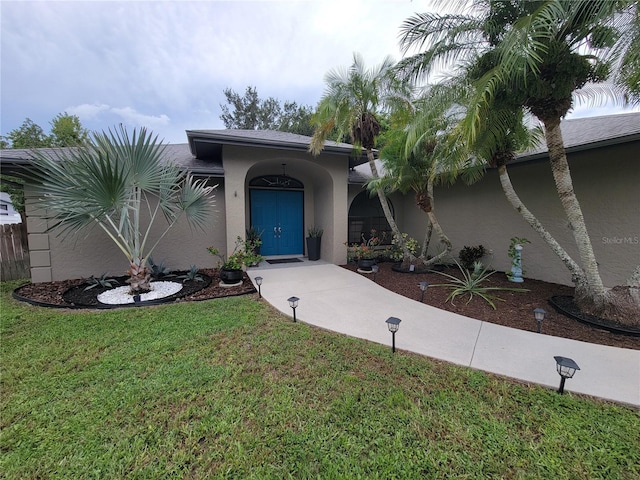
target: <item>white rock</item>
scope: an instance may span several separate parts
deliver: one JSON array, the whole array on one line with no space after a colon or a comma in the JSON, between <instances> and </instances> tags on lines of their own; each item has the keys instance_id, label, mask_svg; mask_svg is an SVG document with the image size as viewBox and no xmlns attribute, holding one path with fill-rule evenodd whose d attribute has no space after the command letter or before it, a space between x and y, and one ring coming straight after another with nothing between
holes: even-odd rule
<instances>
[{"instance_id":1,"label":"white rock","mask_svg":"<svg viewBox=\"0 0 640 480\"><path fill-rule=\"evenodd\" d=\"M145 301L163 298L174 294L180 291L183 287L181 283L162 281L150 283L151 291L140 295L140 301ZM134 303L133 295L129 294L130 286L123 286L103 292L97 296L98 301L107 304L113 305L130 304Z\"/></svg>"}]
</instances>

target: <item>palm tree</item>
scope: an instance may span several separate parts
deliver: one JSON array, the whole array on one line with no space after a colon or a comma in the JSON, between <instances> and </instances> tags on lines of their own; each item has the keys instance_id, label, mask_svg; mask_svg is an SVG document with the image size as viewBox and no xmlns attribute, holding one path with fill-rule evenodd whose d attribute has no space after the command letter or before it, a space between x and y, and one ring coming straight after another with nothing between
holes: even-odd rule
<instances>
[{"instance_id":1,"label":"palm tree","mask_svg":"<svg viewBox=\"0 0 640 480\"><path fill-rule=\"evenodd\" d=\"M571 272L576 288L576 300L581 307L606 315L612 299L602 283L580 205L574 193L559 123L572 106L573 94L589 81L603 81L609 74L610 62L606 61L608 50L614 45L621 27L620 18L632 18L617 15L633 7L631 0L555 0L526 2L485 0L474 4L476 9L467 15L430 15L413 17L404 23L402 43L406 47L427 44L427 51L401 62L401 66L415 76L429 72L438 61L448 62L473 57L491 56L492 61L487 64L475 84L478 94L467 110L467 117L463 125L468 139L474 141L501 91L506 91L543 123L551 166L558 194L573 233L580 257L580 267L567 256L561 257Z\"/></svg>"},{"instance_id":2,"label":"palm tree","mask_svg":"<svg viewBox=\"0 0 640 480\"><path fill-rule=\"evenodd\" d=\"M320 101L312 120L315 130L308 150L316 156L321 152L327 139L332 136L338 141L348 136L356 148L365 149L373 178L379 178L378 170L375 161L374 149L377 138L381 131L379 116L383 109L395 103L400 103L409 98L408 87L395 82L391 74L394 63L389 56L377 67L367 70L360 55L354 53L353 64L347 69L334 69L326 75L326 90ZM413 257L403 241L401 233L391 212L384 190L379 187L376 191L386 219L402 247L405 259Z\"/></svg>"},{"instance_id":3,"label":"palm tree","mask_svg":"<svg viewBox=\"0 0 640 480\"><path fill-rule=\"evenodd\" d=\"M612 49L612 54L611 59L614 64L613 71L615 75L615 83L625 89L628 96L629 101L636 104L640 103L640 2L632 2L631 6L620 14L625 19L619 23L621 31L618 40Z\"/></svg>"},{"instance_id":4,"label":"palm tree","mask_svg":"<svg viewBox=\"0 0 640 480\"><path fill-rule=\"evenodd\" d=\"M435 86L427 90L407 108L396 109L391 116L391 127L385 135L385 145L381 151L386 173L382 178L370 181L368 187L374 189L397 190L405 194L410 191L414 191L416 206L426 214L429 220L429 231L434 230L444 247L437 255L430 259L425 259L426 251L425 247L420 258L426 267L435 264L452 251L452 243L441 227L435 212L434 184L446 182L453 183L461 173L468 184L477 181L484 166L470 160L469 151L463 143L452 141L451 131L458 119L456 112L451 112L450 104L442 99L450 96L457 85L445 87Z\"/></svg>"},{"instance_id":5,"label":"palm tree","mask_svg":"<svg viewBox=\"0 0 640 480\"><path fill-rule=\"evenodd\" d=\"M164 161L165 147L144 128L130 135L122 125L118 130L94 134L86 146L63 150L52 157L36 151L30 180L43 196L38 202L52 214L47 218L53 222L51 229L59 230L64 236L96 225L102 229L129 260L128 272L131 295L150 291L150 273L146 262L157 245L183 214L191 226L203 229L213 206L212 190L216 187L206 186L206 180L195 180L176 165ZM168 225L157 238L150 238L152 224L163 215ZM149 218L143 221L143 214Z\"/></svg>"}]
</instances>

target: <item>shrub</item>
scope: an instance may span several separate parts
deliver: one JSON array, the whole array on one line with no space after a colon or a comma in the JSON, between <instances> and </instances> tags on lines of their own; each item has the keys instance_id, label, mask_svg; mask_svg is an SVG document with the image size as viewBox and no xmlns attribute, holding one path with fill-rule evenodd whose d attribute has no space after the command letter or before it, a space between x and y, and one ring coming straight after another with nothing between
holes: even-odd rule
<instances>
[{"instance_id":1,"label":"shrub","mask_svg":"<svg viewBox=\"0 0 640 480\"><path fill-rule=\"evenodd\" d=\"M472 270L474 267L474 263L480 261L481 258L488 253L483 245L479 245L477 246L465 246L460 250L459 254L460 264L467 270Z\"/></svg>"}]
</instances>

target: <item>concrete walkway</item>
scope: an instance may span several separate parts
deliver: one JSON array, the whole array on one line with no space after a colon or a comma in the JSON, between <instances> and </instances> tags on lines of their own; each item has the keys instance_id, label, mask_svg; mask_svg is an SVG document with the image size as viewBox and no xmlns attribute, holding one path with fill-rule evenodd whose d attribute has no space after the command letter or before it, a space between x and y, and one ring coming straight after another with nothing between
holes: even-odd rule
<instances>
[{"instance_id":1,"label":"concrete walkway","mask_svg":"<svg viewBox=\"0 0 640 480\"><path fill-rule=\"evenodd\" d=\"M640 407L640 351L599 345L513 329L469 318L420 303L387 290L373 282L371 276L358 274L325 262L305 262L271 265L265 262L247 272L252 280L257 276L263 277L261 292L265 300L283 313L293 316L287 300L291 295L301 298L296 313L298 321L355 337L387 345L391 345L391 335L385 322L390 315L402 320L396 336L396 348L413 352L465 366L555 388L560 384L560 378L556 371L554 356L558 355L574 359L581 369L573 378L566 381L565 391L577 392Z\"/></svg>"}]
</instances>

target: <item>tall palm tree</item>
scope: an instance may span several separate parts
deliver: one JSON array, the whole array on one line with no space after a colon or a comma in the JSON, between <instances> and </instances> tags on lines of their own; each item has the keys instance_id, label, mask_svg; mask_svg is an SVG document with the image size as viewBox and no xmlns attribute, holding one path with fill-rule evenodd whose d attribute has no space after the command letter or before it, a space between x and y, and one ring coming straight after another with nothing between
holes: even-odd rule
<instances>
[{"instance_id":1,"label":"tall palm tree","mask_svg":"<svg viewBox=\"0 0 640 480\"><path fill-rule=\"evenodd\" d=\"M434 60L448 62L491 53L493 59L476 82L478 96L469 106L464 127L470 141L474 141L501 91L506 91L542 122L556 188L580 254L580 268L565 258L576 286L576 300L582 307L606 315L612 299L602 283L580 205L574 193L559 123L572 106L574 93L588 82L601 81L608 77L610 65L607 56L620 31L620 19L633 17L618 14L634 7L632 0L554 0L523 2L516 0L506 1L486 0L474 3L475 9L467 15L430 15L413 17L404 24L402 41L405 47L428 45L426 51L404 61L401 66L415 75L423 74L437 64Z\"/></svg>"},{"instance_id":2,"label":"tall palm tree","mask_svg":"<svg viewBox=\"0 0 640 480\"><path fill-rule=\"evenodd\" d=\"M322 151L326 140L333 136L335 140L339 141L348 136L356 148L365 150L373 178L378 179L379 175L375 160L374 149L381 127L379 116L384 109L395 103L400 103L409 99L408 87L395 81L392 75L393 60L388 56L378 67L367 69L360 54L354 54L352 65L347 69L335 69L326 74L326 89L320 101L312 120L315 130L308 150L316 156ZM405 259L413 257L403 241L401 233L391 212L384 190L379 187L376 191L386 219L402 247Z\"/></svg>"},{"instance_id":3,"label":"tall palm tree","mask_svg":"<svg viewBox=\"0 0 640 480\"><path fill-rule=\"evenodd\" d=\"M612 54L610 60L614 63L613 71L615 75L615 82L626 90L627 97L630 102L636 104L640 103L640 2L632 2L631 6L623 11L620 15L624 19L619 24L621 32L617 41L611 50Z\"/></svg>"},{"instance_id":4,"label":"tall palm tree","mask_svg":"<svg viewBox=\"0 0 640 480\"><path fill-rule=\"evenodd\" d=\"M50 212L51 229L59 231L63 235L73 234L96 225L101 228L127 258L130 289L132 294L143 293L150 290L150 273L147 267L147 260L161 240L183 215L191 226L203 229L206 225L213 206L212 190L216 187L206 186L206 180L195 180L176 165L165 161L165 146L143 128L131 135L121 125L118 130L93 134L90 142L82 147L63 150L52 157L36 151L30 181L37 187L42 196L39 203ZM162 215L168 224L159 237L151 238L151 226Z\"/></svg>"}]
</instances>

